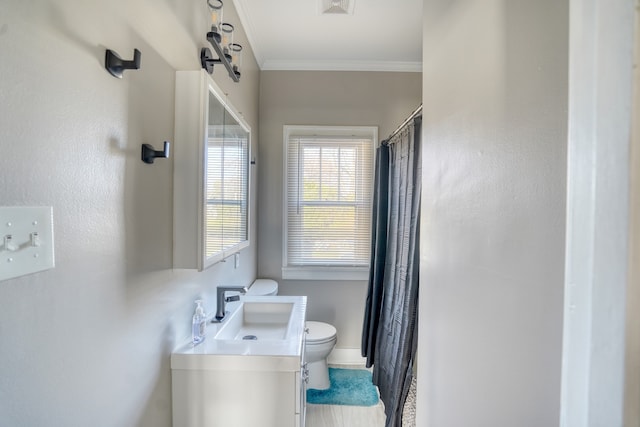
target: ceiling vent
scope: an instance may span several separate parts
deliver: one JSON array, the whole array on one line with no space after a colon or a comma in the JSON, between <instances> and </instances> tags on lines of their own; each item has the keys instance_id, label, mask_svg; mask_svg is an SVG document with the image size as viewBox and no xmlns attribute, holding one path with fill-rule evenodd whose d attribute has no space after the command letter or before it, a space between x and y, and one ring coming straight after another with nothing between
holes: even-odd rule
<instances>
[{"instance_id":1,"label":"ceiling vent","mask_svg":"<svg viewBox=\"0 0 640 427\"><path fill-rule=\"evenodd\" d=\"M353 14L355 0L319 0L319 10L321 14Z\"/></svg>"}]
</instances>

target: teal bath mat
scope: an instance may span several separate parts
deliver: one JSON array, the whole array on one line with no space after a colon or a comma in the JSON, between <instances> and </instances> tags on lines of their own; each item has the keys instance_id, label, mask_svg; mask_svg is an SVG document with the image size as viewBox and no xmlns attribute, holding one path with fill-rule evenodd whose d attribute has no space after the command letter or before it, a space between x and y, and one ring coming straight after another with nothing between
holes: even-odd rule
<instances>
[{"instance_id":1,"label":"teal bath mat","mask_svg":"<svg viewBox=\"0 0 640 427\"><path fill-rule=\"evenodd\" d=\"M329 377L331 385L328 390L307 389L307 402L313 404L343 405L360 406L372 406L378 404L378 394L376 389L372 382L372 373L363 369L349 369L329 368Z\"/></svg>"}]
</instances>

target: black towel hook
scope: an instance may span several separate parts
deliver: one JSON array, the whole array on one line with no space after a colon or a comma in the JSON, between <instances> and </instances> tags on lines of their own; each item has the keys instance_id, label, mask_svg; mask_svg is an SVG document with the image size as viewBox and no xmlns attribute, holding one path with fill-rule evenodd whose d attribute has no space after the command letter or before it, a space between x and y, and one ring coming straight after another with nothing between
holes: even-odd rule
<instances>
[{"instance_id":1,"label":"black towel hook","mask_svg":"<svg viewBox=\"0 0 640 427\"><path fill-rule=\"evenodd\" d=\"M142 161L148 164L153 164L155 158L169 158L169 154L170 144L168 141L164 141L164 149L156 151L151 145L147 144L142 144L141 157Z\"/></svg>"},{"instance_id":2,"label":"black towel hook","mask_svg":"<svg viewBox=\"0 0 640 427\"><path fill-rule=\"evenodd\" d=\"M134 56L133 60L124 60L115 52L107 48L105 56L105 67L113 77L122 78L123 71L129 69L139 69L141 60L141 53L138 49L134 49Z\"/></svg>"}]
</instances>

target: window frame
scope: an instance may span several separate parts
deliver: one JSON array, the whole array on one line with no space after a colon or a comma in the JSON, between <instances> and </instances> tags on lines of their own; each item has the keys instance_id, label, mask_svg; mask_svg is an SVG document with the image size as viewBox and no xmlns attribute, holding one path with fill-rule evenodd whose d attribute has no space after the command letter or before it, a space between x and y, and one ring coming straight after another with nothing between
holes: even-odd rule
<instances>
[{"instance_id":1,"label":"window frame","mask_svg":"<svg viewBox=\"0 0 640 427\"><path fill-rule=\"evenodd\" d=\"M334 138L357 138L370 139L371 158L369 188L368 215L371 215L371 208L373 197L373 189L375 156L378 138L378 128L374 126L354 126L284 125L283 130L283 232L282 255L282 279L319 280L368 280L369 266L333 265L323 263L303 265L289 265L288 255L289 241L288 207L289 203L289 147L290 139L298 136L303 137ZM369 241L366 248L370 249L371 230L369 228ZM327 204L334 204L337 202L328 202Z\"/></svg>"}]
</instances>

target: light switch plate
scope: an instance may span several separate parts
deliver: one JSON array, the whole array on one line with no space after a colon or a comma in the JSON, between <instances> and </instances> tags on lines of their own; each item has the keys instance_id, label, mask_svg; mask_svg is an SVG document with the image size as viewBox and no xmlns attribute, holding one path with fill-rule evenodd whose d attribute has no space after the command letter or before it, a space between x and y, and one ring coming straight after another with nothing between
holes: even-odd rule
<instances>
[{"instance_id":1,"label":"light switch plate","mask_svg":"<svg viewBox=\"0 0 640 427\"><path fill-rule=\"evenodd\" d=\"M53 219L52 207L0 207L0 281L9 279L49 269L55 267L54 256Z\"/></svg>"}]
</instances>

